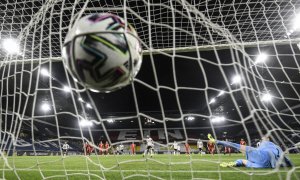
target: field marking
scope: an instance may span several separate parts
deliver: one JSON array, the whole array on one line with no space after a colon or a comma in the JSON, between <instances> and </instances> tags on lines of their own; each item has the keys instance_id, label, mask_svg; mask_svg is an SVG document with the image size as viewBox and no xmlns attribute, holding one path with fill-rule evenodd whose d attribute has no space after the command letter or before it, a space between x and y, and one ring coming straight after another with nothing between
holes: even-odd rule
<instances>
[{"instance_id":1,"label":"field marking","mask_svg":"<svg viewBox=\"0 0 300 180\"><path fill-rule=\"evenodd\" d=\"M218 171L212 170L195 170L191 171L179 170L174 171L158 170L102 170L105 172L150 172L167 173L174 172L174 173L178 172L185 173L192 173L190 172L197 173L203 173L207 172L212 173L238 173L236 172L243 173L268 173L287 172L291 172L287 170L271 171L261 171L259 170L255 171L247 170L243 171L233 170L222 170ZM86 170L88 169L80 170L64 170L60 169L54 170L56 169L47 170L29 169L12 169L14 170L6 169L0 169L0 171L32 171L51 172L86 172L84 171L93 172L101 172L101 170ZM292 171L293 172L300 172L300 170L296 170L298 171Z\"/></svg>"}]
</instances>

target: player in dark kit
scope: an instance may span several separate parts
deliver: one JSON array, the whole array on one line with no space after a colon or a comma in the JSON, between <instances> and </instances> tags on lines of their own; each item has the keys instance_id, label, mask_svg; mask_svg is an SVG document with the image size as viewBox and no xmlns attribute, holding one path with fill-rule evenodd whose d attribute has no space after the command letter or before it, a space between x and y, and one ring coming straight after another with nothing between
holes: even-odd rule
<instances>
[{"instance_id":1,"label":"player in dark kit","mask_svg":"<svg viewBox=\"0 0 300 180\"><path fill-rule=\"evenodd\" d=\"M246 141L245 143L244 139L241 139L240 141L240 145L246 145Z\"/></svg>"},{"instance_id":2,"label":"player in dark kit","mask_svg":"<svg viewBox=\"0 0 300 180\"><path fill-rule=\"evenodd\" d=\"M101 140L98 146L99 148L99 154L102 155L103 153L104 148L104 144L102 142Z\"/></svg>"},{"instance_id":3,"label":"player in dark kit","mask_svg":"<svg viewBox=\"0 0 300 180\"><path fill-rule=\"evenodd\" d=\"M190 145L187 143L185 143L185 145L186 155L190 155Z\"/></svg>"},{"instance_id":4,"label":"player in dark kit","mask_svg":"<svg viewBox=\"0 0 300 180\"><path fill-rule=\"evenodd\" d=\"M135 148L136 146L133 141L132 144L130 146L131 151L131 155L135 155Z\"/></svg>"},{"instance_id":5,"label":"player in dark kit","mask_svg":"<svg viewBox=\"0 0 300 180\"><path fill-rule=\"evenodd\" d=\"M89 155L90 156L93 150L93 148L87 141L84 146L85 150L85 155Z\"/></svg>"},{"instance_id":6,"label":"player in dark kit","mask_svg":"<svg viewBox=\"0 0 300 180\"><path fill-rule=\"evenodd\" d=\"M110 154L108 152L109 148L109 144L107 140L105 143L105 145L104 154L106 155Z\"/></svg>"},{"instance_id":7,"label":"player in dark kit","mask_svg":"<svg viewBox=\"0 0 300 180\"><path fill-rule=\"evenodd\" d=\"M215 146L214 142L209 140L207 144L207 147L210 154L214 155L215 147Z\"/></svg>"},{"instance_id":8,"label":"player in dark kit","mask_svg":"<svg viewBox=\"0 0 300 180\"><path fill-rule=\"evenodd\" d=\"M231 157L231 147L227 146L224 146L224 156L227 152ZM228 142L227 138L225 141Z\"/></svg>"}]
</instances>

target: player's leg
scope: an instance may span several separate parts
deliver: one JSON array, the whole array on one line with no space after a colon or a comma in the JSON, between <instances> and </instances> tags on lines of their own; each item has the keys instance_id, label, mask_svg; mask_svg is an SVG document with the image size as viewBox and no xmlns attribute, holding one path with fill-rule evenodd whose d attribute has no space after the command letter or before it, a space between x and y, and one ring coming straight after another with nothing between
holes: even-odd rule
<instances>
[{"instance_id":1,"label":"player's leg","mask_svg":"<svg viewBox=\"0 0 300 180\"><path fill-rule=\"evenodd\" d=\"M146 156L146 152L148 155L148 146L147 146L144 151L143 156Z\"/></svg>"},{"instance_id":2,"label":"player's leg","mask_svg":"<svg viewBox=\"0 0 300 180\"><path fill-rule=\"evenodd\" d=\"M245 165L245 167L252 168L267 168L264 164L260 163L252 162L248 160L246 160L243 162Z\"/></svg>"},{"instance_id":3,"label":"player's leg","mask_svg":"<svg viewBox=\"0 0 300 180\"><path fill-rule=\"evenodd\" d=\"M151 147L150 150L150 157L152 157L154 153L154 148Z\"/></svg>"},{"instance_id":4,"label":"player's leg","mask_svg":"<svg viewBox=\"0 0 300 180\"><path fill-rule=\"evenodd\" d=\"M225 163L221 163L220 166L225 167L233 167L231 166L240 167L256 168L266 168L263 164L259 163L257 163L247 160L243 159L239 159L234 162Z\"/></svg>"}]
</instances>

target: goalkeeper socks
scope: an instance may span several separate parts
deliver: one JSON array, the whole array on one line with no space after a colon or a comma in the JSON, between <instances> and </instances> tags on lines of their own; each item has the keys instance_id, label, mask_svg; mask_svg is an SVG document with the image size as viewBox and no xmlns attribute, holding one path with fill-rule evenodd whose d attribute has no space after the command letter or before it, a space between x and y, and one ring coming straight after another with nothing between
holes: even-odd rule
<instances>
[{"instance_id":1,"label":"goalkeeper socks","mask_svg":"<svg viewBox=\"0 0 300 180\"><path fill-rule=\"evenodd\" d=\"M235 149L240 150L241 145L239 144L226 141L217 141L215 142L219 145L221 145L234 148Z\"/></svg>"},{"instance_id":2,"label":"goalkeeper socks","mask_svg":"<svg viewBox=\"0 0 300 180\"><path fill-rule=\"evenodd\" d=\"M243 166L243 162L242 159L239 159L235 161L237 167L238 166Z\"/></svg>"}]
</instances>

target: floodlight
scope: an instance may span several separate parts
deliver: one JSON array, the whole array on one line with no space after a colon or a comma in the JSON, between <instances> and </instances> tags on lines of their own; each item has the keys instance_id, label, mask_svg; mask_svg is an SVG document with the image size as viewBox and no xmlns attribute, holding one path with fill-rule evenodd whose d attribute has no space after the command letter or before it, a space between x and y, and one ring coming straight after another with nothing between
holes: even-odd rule
<instances>
[{"instance_id":1,"label":"floodlight","mask_svg":"<svg viewBox=\"0 0 300 180\"><path fill-rule=\"evenodd\" d=\"M113 123L115 121L112 119L108 119L107 122L109 123Z\"/></svg>"},{"instance_id":2,"label":"floodlight","mask_svg":"<svg viewBox=\"0 0 300 180\"><path fill-rule=\"evenodd\" d=\"M80 126L83 127L89 127L93 126L93 122L91 121L87 121L89 120L82 119L79 123Z\"/></svg>"},{"instance_id":3,"label":"floodlight","mask_svg":"<svg viewBox=\"0 0 300 180\"><path fill-rule=\"evenodd\" d=\"M211 119L212 124L213 123L217 123L225 121L225 117L223 116L216 116L212 118Z\"/></svg>"},{"instance_id":4,"label":"floodlight","mask_svg":"<svg viewBox=\"0 0 300 180\"><path fill-rule=\"evenodd\" d=\"M48 76L49 78L50 75L47 69L43 68L42 68L40 72L43 76Z\"/></svg>"},{"instance_id":5,"label":"floodlight","mask_svg":"<svg viewBox=\"0 0 300 180\"><path fill-rule=\"evenodd\" d=\"M256 59L255 64L262 63L264 63L267 59L268 55L264 53L262 53L258 55Z\"/></svg>"},{"instance_id":6,"label":"floodlight","mask_svg":"<svg viewBox=\"0 0 300 180\"><path fill-rule=\"evenodd\" d=\"M295 18L293 24L293 30L298 30L296 29L300 28L300 23L299 25L300 17L300 13L298 13Z\"/></svg>"},{"instance_id":7,"label":"floodlight","mask_svg":"<svg viewBox=\"0 0 300 180\"><path fill-rule=\"evenodd\" d=\"M50 105L47 103L43 103L41 106L41 108L44 112L49 111L51 110Z\"/></svg>"},{"instance_id":8,"label":"floodlight","mask_svg":"<svg viewBox=\"0 0 300 180\"><path fill-rule=\"evenodd\" d=\"M273 98L271 94L267 93L265 94L263 94L261 98L261 101L266 102L270 102L272 99Z\"/></svg>"},{"instance_id":9,"label":"floodlight","mask_svg":"<svg viewBox=\"0 0 300 180\"><path fill-rule=\"evenodd\" d=\"M235 75L232 79L232 84L231 85L240 83L242 79L240 75Z\"/></svg>"},{"instance_id":10,"label":"floodlight","mask_svg":"<svg viewBox=\"0 0 300 180\"><path fill-rule=\"evenodd\" d=\"M92 107L90 103L87 103L86 106L87 108L92 109Z\"/></svg>"},{"instance_id":11,"label":"floodlight","mask_svg":"<svg viewBox=\"0 0 300 180\"><path fill-rule=\"evenodd\" d=\"M77 99L81 102L84 102L84 100L80 97Z\"/></svg>"},{"instance_id":12,"label":"floodlight","mask_svg":"<svg viewBox=\"0 0 300 180\"><path fill-rule=\"evenodd\" d=\"M5 51L9 54L19 54L19 42L15 39L5 39L2 44L3 47Z\"/></svg>"},{"instance_id":13,"label":"floodlight","mask_svg":"<svg viewBox=\"0 0 300 180\"><path fill-rule=\"evenodd\" d=\"M189 121L191 121L195 119L196 118L192 116L188 116L187 119Z\"/></svg>"},{"instance_id":14,"label":"floodlight","mask_svg":"<svg viewBox=\"0 0 300 180\"><path fill-rule=\"evenodd\" d=\"M212 98L209 103L210 104L211 104L216 102L216 99L214 98Z\"/></svg>"},{"instance_id":15,"label":"floodlight","mask_svg":"<svg viewBox=\"0 0 300 180\"><path fill-rule=\"evenodd\" d=\"M71 88L67 86L64 86L63 90L66 92L71 92Z\"/></svg>"},{"instance_id":16,"label":"floodlight","mask_svg":"<svg viewBox=\"0 0 300 180\"><path fill-rule=\"evenodd\" d=\"M220 94L219 92L218 97L224 94L226 92L222 90L221 92L220 90Z\"/></svg>"}]
</instances>

